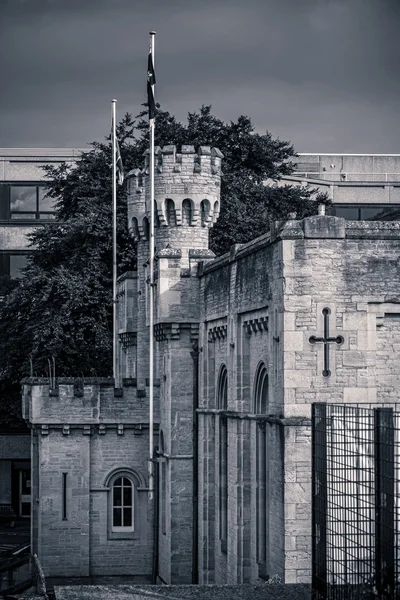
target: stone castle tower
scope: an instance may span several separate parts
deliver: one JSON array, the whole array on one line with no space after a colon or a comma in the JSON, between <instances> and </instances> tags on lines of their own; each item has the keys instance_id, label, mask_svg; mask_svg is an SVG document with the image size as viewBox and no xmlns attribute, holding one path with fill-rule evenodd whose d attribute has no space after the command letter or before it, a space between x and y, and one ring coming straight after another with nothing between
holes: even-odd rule
<instances>
[{"instance_id":1,"label":"stone castle tower","mask_svg":"<svg viewBox=\"0 0 400 600\"><path fill-rule=\"evenodd\" d=\"M138 260L137 272L129 272L120 277L118 310L120 347L119 364L123 389L116 388L112 378L72 379L59 377L55 383L40 379L28 379L23 382L23 415L32 429L32 550L39 555L45 574L57 580L67 577L100 582L102 577L127 577L136 581L151 581L154 552L158 548L158 580L174 583L191 583L195 560L193 494L194 445L193 406L196 366L192 358L198 335L200 310L200 283L197 274L198 264L214 257L208 248L208 234L219 213L221 152L204 146L196 153L192 146L184 146L179 154L173 145L156 150L155 196L156 200L155 378L154 413L155 444L158 448L156 503L148 500L147 469L149 454L149 418L148 395L149 373L148 280L149 256L149 198L148 155L143 170L134 170L127 174L129 227L137 244ZM126 511L128 521L116 522L114 512L121 514L120 487L130 503Z\"/></svg>"},{"instance_id":2,"label":"stone castle tower","mask_svg":"<svg viewBox=\"0 0 400 600\"><path fill-rule=\"evenodd\" d=\"M155 149L155 243L157 263L155 277L155 379L162 401L159 407L159 481L162 492L158 547L160 577L165 581L192 583L194 509L192 500L195 493L193 477L195 448L194 423L195 416L193 402L197 368L195 354L198 339L200 312L200 286L197 272L199 261L208 261L215 257L209 249L209 230L218 218L220 203L221 152L216 149L201 146L196 154L194 146L183 146L179 154L174 145ZM128 217L129 227L137 246L138 263L137 272L137 390L145 390L149 371L148 289L150 197L148 170L149 157L147 153L144 171L134 170L128 174Z\"/></svg>"}]
</instances>

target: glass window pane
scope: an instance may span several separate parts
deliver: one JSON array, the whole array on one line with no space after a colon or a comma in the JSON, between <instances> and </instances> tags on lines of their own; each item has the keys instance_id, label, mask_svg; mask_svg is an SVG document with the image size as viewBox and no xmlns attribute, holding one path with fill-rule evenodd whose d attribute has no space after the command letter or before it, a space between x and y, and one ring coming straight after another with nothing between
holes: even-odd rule
<instances>
[{"instance_id":1,"label":"glass window pane","mask_svg":"<svg viewBox=\"0 0 400 600\"><path fill-rule=\"evenodd\" d=\"M10 265L9 254L5 253L0 253L0 277L4 277L9 276L10 272Z\"/></svg>"},{"instance_id":2,"label":"glass window pane","mask_svg":"<svg viewBox=\"0 0 400 600\"><path fill-rule=\"evenodd\" d=\"M261 414L266 414L268 407L268 376L265 370L262 374L262 381L261 396L260 401L261 399Z\"/></svg>"},{"instance_id":3,"label":"glass window pane","mask_svg":"<svg viewBox=\"0 0 400 600\"><path fill-rule=\"evenodd\" d=\"M11 186L10 193L10 208L12 212L23 212L32 211L36 212L37 209L36 204L36 186Z\"/></svg>"},{"instance_id":4,"label":"glass window pane","mask_svg":"<svg viewBox=\"0 0 400 600\"><path fill-rule=\"evenodd\" d=\"M128 487L132 486L131 485L131 481L125 477L123 477L122 480L122 485Z\"/></svg>"},{"instance_id":5,"label":"glass window pane","mask_svg":"<svg viewBox=\"0 0 400 600\"><path fill-rule=\"evenodd\" d=\"M36 219L36 213L24 213L16 212L11 214L11 218L14 219Z\"/></svg>"},{"instance_id":6,"label":"glass window pane","mask_svg":"<svg viewBox=\"0 0 400 600\"><path fill-rule=\"evenodd\" d=\"M335 214L337 217L341 217L346 219L349 220L359 220L359 207L357 206L345 206L335 205Z\"/></svg>"},{"instance_id":7,"label":"glass window pane","mask_svg":"<svg viewBox=\"0 0 400 600\"><path fill-rule=\"evenodd\" d=\"M39 189L39 211L53 211L56 200L55 199L48 196L47 195L47 188L45 187L40 186Z\"/></svg>"},{"instance_id":8,"label":"glass window pane","mask_svg":"<svg viewBox=\"0 0 400 600\"><path fill-rule=\"evenodd\" d=\"M361 220L374 220L374 218L383 216L385 214L392 212L393 208L390 206L385 206L373 205L375 206L361 207Z\"/></svg>"},{"instance_id":9,"label":"glass window pane","mask_svg":"<svg viewBox=\"0 0 400 600\"><path fill-rule=\"evenodd\" d=\"M120 487L115 487L114 485L113 492L113 505L116 506L121 506L122 504L122 488Z\"/></svg>"},{"instance_id":10,"label":"glass window pane","mask_svg":"<svg viewBox=\"0 0 400 600\"><path fill-rule=\"evenodd\" d=\"M123 505L126 506L132 506L132 487L130 486L128 487L124 487L123 492Z\"/></svg>"},{"instance_id":11,"label":"glass window pane","mask_svg":"<svg viewBox=\"0 0 400 600\"><path fill-rule=\"evenodd\" d=\"M22 273L21 274L21 269L25 267L27 263L27 255L22 255L24 254L18 255L12 255L11 253L10 258L10 275L12 278L16 278L21 277Z\"/></svg>"},{"instance_id":12,"label":"glass window pane","mask_svg":"<svg viewBox=\"0 0 400 600\"><path fill-rule=\"evenodd\" d=\"M115 480L114 485L115 486L121 486L122 484L122 479L120 476L119 478Z\"/></svg>"},{"instance_id":13,"label":"glass window pane","mask_svg":"<svg viewBox=\"0 0 400 600\"><path fill-rule=\"evenodd\" d=\"M113 526L116 527L121 527L122 525L122 509L120 508L114 508L113 511Z\"/></svg>"},{"instance_id":14,"label":"glass window pane","mask_svg":"<svg viewBox=\"0 0 400 600\"><path fill-rule=\"evenodd\" d=\"M40 213L39 215L39 219L42 220L54 220L56 217L57 216L53 213Z\"/></svg>"},{"instance_id":15,"label":"glass window pane","mask_svg":"<svg viewBox=\"0 0 400 600\"><path fill-rule=\"evenodd\" d=\"M126 527L131 527L132 525L132 508L130 507L123 509L123 526Z\"/></svg>"}]
</instances>

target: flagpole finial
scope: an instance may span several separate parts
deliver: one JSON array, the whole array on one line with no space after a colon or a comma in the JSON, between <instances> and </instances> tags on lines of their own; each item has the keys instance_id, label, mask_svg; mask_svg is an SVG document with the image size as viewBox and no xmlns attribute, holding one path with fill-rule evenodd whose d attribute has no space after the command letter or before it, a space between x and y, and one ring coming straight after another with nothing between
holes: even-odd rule
<instances>
[{"instance_id":1,"label":"flagpole finial","mask_svg":"<svg viewBox=\"0 0 400 600\"><path fill-rule=\"evenodd\" d=\"M152 35L156 35L156 32L154 31L150 31L149 34Z\"/></svg>"},{"instance_id":2,"label":"flagpole finial","mask_svg":"<svg viewBox=\"0 0 400 600\"><path fill-rule=\"evenodd\" d=\"M118 101L116 99L112 99L112 103L116 103Z\"/></svg>"}]
</instances>

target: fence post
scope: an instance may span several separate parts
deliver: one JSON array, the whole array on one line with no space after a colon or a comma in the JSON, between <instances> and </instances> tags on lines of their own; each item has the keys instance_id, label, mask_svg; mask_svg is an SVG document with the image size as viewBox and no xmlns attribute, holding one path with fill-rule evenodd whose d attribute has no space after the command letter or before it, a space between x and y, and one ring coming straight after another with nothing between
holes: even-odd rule
<instances>
[{"instance_id":1,"label":"fence post","mask_svg":"<svg viewBox=\"0 0 400 600\"><path fill-rule=\"evenodd\" d=\"M327 598L327 456L326 452L327 442L327 408L326 404L318 404L314 403L312 406L312 587L314 598L319 599Z\"/></svg>"},{"instance_id":2,"label":"fence post","mask_svg":"<svg viewBox=\"0 0 400 600\"><path fill-rule=\"evenodd\" d=\"M375 477L375 556L376 590L379 598L395 598L395 558L394 553L395 541L394 528L395 524L394 505L394 431L393 408L375 408L374 413Z\"/></svg>"}]
</instances>

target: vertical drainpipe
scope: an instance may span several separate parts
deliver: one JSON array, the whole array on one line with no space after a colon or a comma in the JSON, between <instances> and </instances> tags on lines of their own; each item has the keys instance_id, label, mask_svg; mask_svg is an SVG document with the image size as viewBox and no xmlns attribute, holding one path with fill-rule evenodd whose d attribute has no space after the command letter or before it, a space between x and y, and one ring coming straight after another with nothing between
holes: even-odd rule
<instances>
[{"instance_id":1,"label":"vertical drainpipe","mask_svg":"<svg viewBox=\"0 0 400 600\"><path fill-rule=\"evenodd\" d=\"M199 387L198 383L199 369L199 357L198 342L194 342L191 354L193 361L193 534L192 538L193 542L192 547L192 584L198 584L198 417L197 413L198 403L198 393Z\"/></svg>"},{"instance_id":2,"label":"vertical drainpipe","mask_svg":"<svg viewBox=\"0 0 400 600\"><path fill-rule=\"evenodd\" d=\"M153 465L154 473L154 514L153 521L154 525L153 536L153 545L154 543L153 552L152 579L152 584L156 584L158 575L158 556L159 534L159 469L160 471L159 452L157 447L154 453Z\"/></svg>"}]
</instances>

